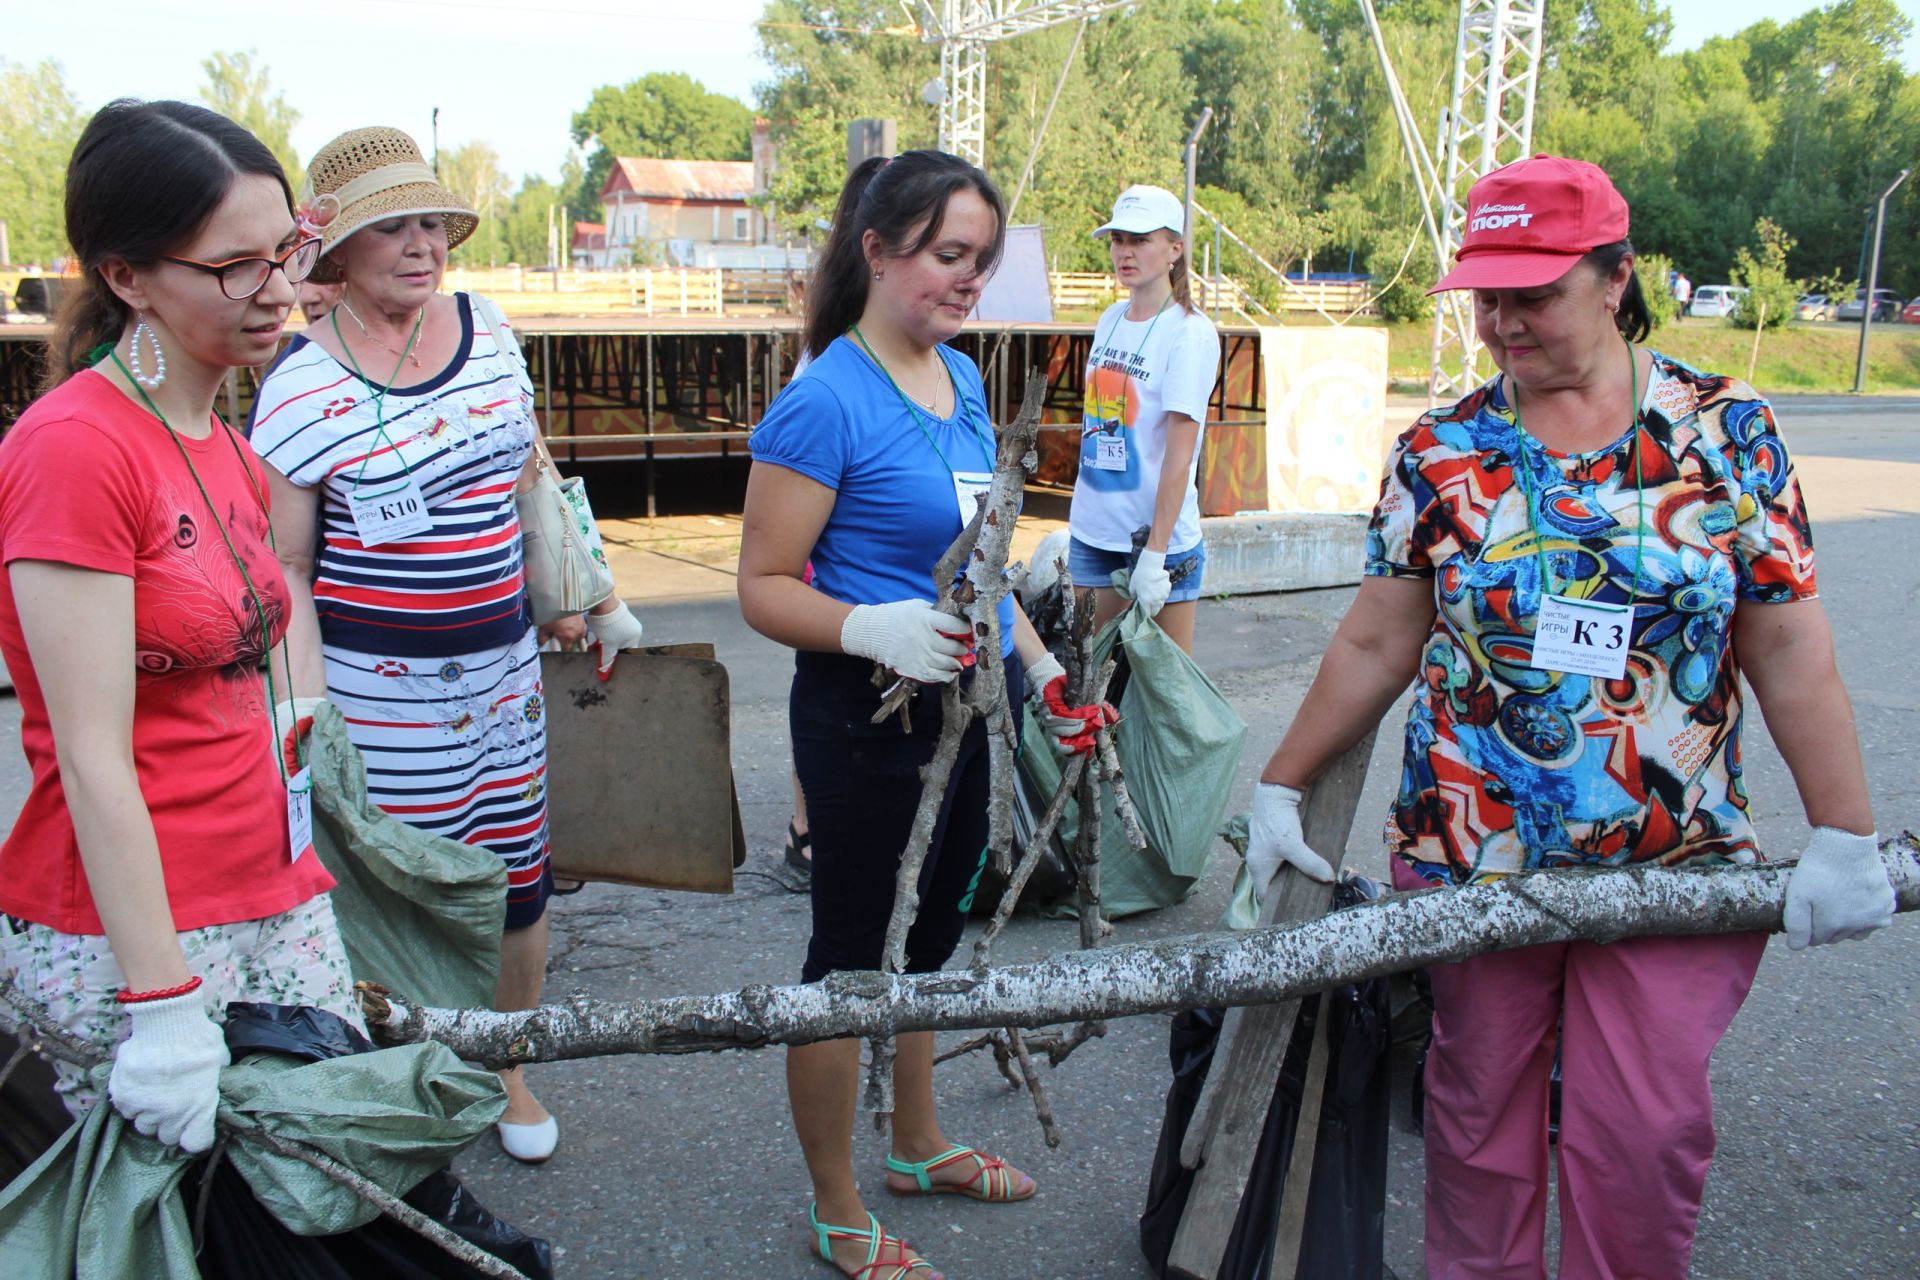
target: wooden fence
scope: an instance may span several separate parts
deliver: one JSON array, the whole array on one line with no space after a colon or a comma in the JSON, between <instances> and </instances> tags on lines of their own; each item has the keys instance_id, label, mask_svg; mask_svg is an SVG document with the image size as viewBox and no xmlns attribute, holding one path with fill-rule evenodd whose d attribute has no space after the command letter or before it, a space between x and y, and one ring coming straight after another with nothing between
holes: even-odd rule
<instances>
[{"instance_id":1,"label":"wooden fence","mask_svg":"<svg viewBox=\"0 0 1920 1280\"><path fill-rule=\"evenodd\" d=\"M1212 278L1199 275L1191 280L1196 305L1210 312L1256 319L1279 312L1294 313L1322 310L1338 318L1357 310L1365 314L1375 313L1365 284L1341 282L1290 282L1282 288L1276 305L1269 306L1252 295L1244 283L1231 277ZM1114 278L1106 273L1051 272L1050 279L1055 310L1098 310L1121 297Z\"/></svg>"},{"instance_id":2,"label":"wooden fence","mask_svg":"<svg viewBox=\"0 0 1920 1280\"><path fill-rule=\"evenodd\" d=\"M722 271L666 267L594 271L529 269L510 266L498 268L448 268L443 287L446 291L474 291L495 299L508 314L615 312L646 315L725 315L728 288Z\"/></svg>"},{"instance_id":3,"label":"wooden fence","mask_svg":"<svg viewBox=\"0 0 1920 1280\"><path fill-rule=\"evenodd\" d=\"M449 267L445 289L477 291L497 300L508 314L613 314L719 316L727 314L782 314L794 311L806 273L781 269L695 269L666 267L558 272L510 266L497 268ZM1194 277L1195 303L1223 317L1256 319L1278 313L1309 313L1319 310L1339 318L1357 310L1374 313L1365 284L1333 282L1290 283L1280 289L1277 305L1264 304L1235 278ZM1122 296L1114 279L1109 273L1049 272L1050 291L1055 312L1077 313L1098 312Z\"/></svg>"}]
</instances>

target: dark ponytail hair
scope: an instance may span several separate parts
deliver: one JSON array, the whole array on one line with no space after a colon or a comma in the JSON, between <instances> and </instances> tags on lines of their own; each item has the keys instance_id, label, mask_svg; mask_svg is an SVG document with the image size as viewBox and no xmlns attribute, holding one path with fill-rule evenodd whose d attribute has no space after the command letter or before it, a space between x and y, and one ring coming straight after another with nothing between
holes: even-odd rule
<instances>
[{"instance_id":1,"label":"dark ponytail hair","mask_svg":"<svg viewBox=\"0 0 1920 1280\"><path fill-rule=\"evenodd\" d=\"M181 102L118 99L95 113L76 145L67 172L65 211L67 240L83 272L60 311L40 388L44 394L84 367L86 354L101 343L117 341L131 312L105 281L101 269L105 259L118 257L135 266L149 265L189 241L226 197L238 175L253 174L275 178L292 208L292 195L278 159L258 138L231 120L205 108Z\"/></svg>"},{"instance_id":2,"label":"dark ponytail hair","mask_svg":"<svg viewBox=\"0 0 1920 1280\"><path fill-rule=\"evenodd\" d=\"M1637 271L1630 274L1618 308L1614 314L1615 325L1626 340L1635 343L1643 343L1653 330L1652 317L1644 296ZM1587 253L1584 260L1604 278L1610 278L1622 261L1635 253L1629 239L1623 239L1614 243L1597 247Z\"/></svg>"},{"instance_id":3,"label":"dark ponytail hair","mask_svg":"<svg viewBox=\"0 0 1920 1280\"><path fill-rule=\"evenodd\" d=\"M859 319L867 300L871 273L862 244L868 229L878 234L885 256L903 258L919 253L938 236L951 198L957 191L974 190L988 203L996 217L994 239L975 264L980 273L990 272L998 261L1004 242L1006 214L1003 197L984 172L959 157L936 150L913 150L892 158L870 157L852 170L841 192L827 240L807 290L804 346L810 358L818 358L830 344Z\"/></svg>"}]
</instances>

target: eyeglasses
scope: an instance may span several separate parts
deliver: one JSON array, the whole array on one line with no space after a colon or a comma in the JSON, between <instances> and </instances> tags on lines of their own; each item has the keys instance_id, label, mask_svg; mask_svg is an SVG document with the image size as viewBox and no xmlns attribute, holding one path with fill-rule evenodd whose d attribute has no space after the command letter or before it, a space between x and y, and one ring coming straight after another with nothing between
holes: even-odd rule
<instances>
[{"instance_id":1,"label":"eyeglasses","mask_svg":"<svg viewBox=\"0 0 1920 1280\"><path fill-rule=\"evenodd\" d=\"M290 284L298 284L307 278L319 260L322 241L316 237L300 241L279 257L241 257L217 263L211 263L175 257L161 257L162 261L189 267L215 275L226 298L237 301L250 299L264 287L272 271L278 267Z\"/></svg>"}]
</instances>

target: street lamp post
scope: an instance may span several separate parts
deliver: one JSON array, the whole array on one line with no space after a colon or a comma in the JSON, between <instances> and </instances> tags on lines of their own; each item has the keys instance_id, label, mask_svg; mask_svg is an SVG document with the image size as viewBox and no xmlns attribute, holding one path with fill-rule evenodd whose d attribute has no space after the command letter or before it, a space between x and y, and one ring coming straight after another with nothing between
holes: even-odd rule
<instances>
[{"instance_id":1,"label":"street lamp post","mask_svg":"<svg viewBox=\"0 0 1920 1280\"><path fill-rule=\"evenodd\" d=\"M438 120L440 110L436 105L432 110L431 116L432 136L432 151L433 157L432 166L437 180L439 173Z\"/></svg>"},{"instance_id":2,"label":"street lamp post","mask_svg":"<svg viewBox=\"0 0 1920 1280\"><path fill-rule=\"evenodd\" d=\"M1878 261L1881 249L1886 201L1910 175L1911 169L1902 169L1891 185L1882 193L1877 202L1871 253L1868 262L1856 364L1856 375L1852 391L1856 394L1863 393L1866 367L1868 335L1874 309Z\"/></svg>"}]
</instances>

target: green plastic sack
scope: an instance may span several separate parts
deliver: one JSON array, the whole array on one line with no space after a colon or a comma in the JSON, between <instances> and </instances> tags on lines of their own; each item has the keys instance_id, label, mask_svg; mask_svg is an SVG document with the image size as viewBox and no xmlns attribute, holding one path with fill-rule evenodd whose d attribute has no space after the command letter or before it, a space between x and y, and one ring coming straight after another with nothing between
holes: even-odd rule
<instances>
[{"instance_id":1,"label":"green plastic sack","mask_svg":"<svg viewBox=\"0 0 1920 1280\"><path fill-rule=\"evenodd\" d=\"M1218 831L1218 836L1234 849L1241 860L1225 906L1215 926L1216 930L1233 931L1251 929L1259 923L1260 903L1244 859L1250 842L1250 813L1240 813L1229 819Z\"/></svg>"},{"instance_id":2,"label":"green plastic sack","mask_svg":"<svg viewBox=\"0 0 1920 1280\"><path fill-rule=\"evenodd\" d=\"M426 1006L457 1008L491 1007L497 979L507 883L505 865L492 850L440 837L410 826L382 811L368 796L364 762L348 738L344 718L335 706L322 702L315 712L308 757L313 776L314 848L338 883L330 896L354 978L380 983Z\"/></svg>"},{"instance_id":3,"label":"green plastic sack","mask_svg":"<svg viewBox=\"0 0 1920 1280\"><path fill-rule=\"evenodd\" d=\"M447 1166L458 1153L498 1122L506 1107L504 1090L496 1073L466 1066L447 1047L429 1042L310 1063L265 1054L251 1057L221 1073L222 1113L256 1122L277 1136L310 1145L386 1189L404 1194L430 1173ZM227 1154L263 1206L297 1235L327 1235L354 1229L378 1216L378 1209L297 1159L250 1140L231 1143Z\"/></svg>"},{"instance_id":4,"label":"green plastic sack","mask_svg":"<svg viewBox=\"0 0 1920 1280\"><path fill-rule=\"evenodd\" d=\"M403 1195L485 1132L505 1113L505 1092L494 1073L466 1067L443 1045L423 1043L305 1064L265 1055L250 1058L221 1072L221 1113L316 1147L394 1195ZM142 1280L196 1280L199 1274L179 1186L192 1158L139 1133L104 1101L0 1193L0 1239L8 1280L69 1280L73 1277L138 1277ZM277 1153L244 1133L234 1135L225 1152L265 1206L295 1233L314 1235L346 1230L371 1220L379 1212L304 1162ZM109 1066L97 1067L93 1081L104 1096Z\"/></svg>"},{"instance_id":5,"label":"green plastic sack","mask_svg":"<svg viewBox=\"0 0 1920 1280\"><path fill-rule=\"evenodd\" d=\"M1103 914L1112 919L1168 906L1192 895L1203 877L1235 780L1248 727L1204 672L1141 609L1129 607L1094 639L1094 661L1101 664L1121 646L1131 673L1119 704L1122 719L1115 731L1116 746L1128 789L1150 847L1143 852L1131 848L1114 808L1110 791L1103 788L1100 877ZM1059 758L1050 751L1023 751L1020 763L1045 797L1055 794L1061 774ZM1058 832L1069 846L1078 833L1078 810L1070 804ZM1071 901L1047 904L1042 911L1062 917L1078 914ZM1031 741L1042 741L1043 726L1031 721L1026 729Z\"/></svg>"},{"instance_id":6,"label":"green plastic sack","mask_svg":"<svg viewBox=\"0 0 1920 1280\"><path fill-rule=\"evenodd\" d=\"M102 1104L72 1126L37 1161L0 1192L0 1245L11 1280L69 1280L73 1277L131 1277L197 1280L192 1235L178 1187L190 1161L181 1151L139 1134L111 1105ZM104 1095L108 1066L97 1070L94 1081Z\"/></svg>"}]
</instances>

